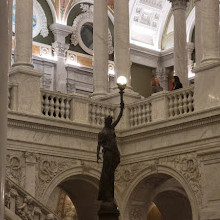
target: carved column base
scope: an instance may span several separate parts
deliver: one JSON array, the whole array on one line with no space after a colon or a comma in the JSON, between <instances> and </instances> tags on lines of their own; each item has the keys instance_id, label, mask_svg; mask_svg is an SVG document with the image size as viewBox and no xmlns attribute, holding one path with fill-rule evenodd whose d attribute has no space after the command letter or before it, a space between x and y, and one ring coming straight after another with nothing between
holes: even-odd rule
<instances>
[{"instance_id":1,"label":"carved column base","mask_svg":"<svg viewBox=\"0 0 220 220\"><path fill-rule=\"evenodd\" d=\"M118 218L120 214L118 209L114 202L102 202L100 206L100 208L98 212L98 214L99 220L117 220L120 218Z\"/></svg>"}]
</instances>

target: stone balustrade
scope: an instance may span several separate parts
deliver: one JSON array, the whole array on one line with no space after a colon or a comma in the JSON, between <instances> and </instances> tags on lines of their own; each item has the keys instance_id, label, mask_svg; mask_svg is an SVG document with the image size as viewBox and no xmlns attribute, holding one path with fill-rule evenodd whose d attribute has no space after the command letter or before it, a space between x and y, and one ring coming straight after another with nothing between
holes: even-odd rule
<instances>
[{"instance_id":1,"label":"stone balustrade","mask_svg":"<svg viewBox=\"0 0 220 220\"><path fill-rule=\"evenodd\" d=\"M104 121L105 117L110 115L111 117L112 115L113 119L114 121L115 109L116 111L116 106L104 104L100 102L101 103L95 102L90 102L89 107L89 122L93 125L103 126L104 125Z\"/></svg>"},{"instance_id":2,"label":"stone balustrade","mask_svg":"<svg viewBox=\"0 0 220 220\"><path fill-rule=\"evenodd\" d=\"M117 112L118 105L108 104L103 102L99 102L91 99L87 96L79 94L72 94L70 95L52 91L41 89L41 114L46 117L53 118L96 126L104 126L104 118L109 115L113 117L113 121ZM125 116L129 127L135 127L144 126L150 123L166 120L170 118L182 116L194 112L194 86L170 92L164 91L154 94L150 97L139 102L126 105L128 114L123 115ZM17 98L18 85L9 83L8 106L9 111L17 111Z\"/></svg>"},{"instance_id":3,"label":"stone balustrade","mask_svg":"<svg viewBox=\"0 0 220 220\"><path fill-rule=\"evenodd\" d=\"M5 219L8 220L27 220L25 219L34 220L61 220L61 218L57 216L57 215L53 213L46 207L25 191L19 186L13 182L9 179L6 180L5 202Z\"/></svg>"},{"instance_id":4,"label":"stone balustrade","mask_svg":"<svg viewBox=\"0 0 220 220\"><path fill-rule=\"evenodd\" d=\"M151 122L152 122L152 114L151 116L152 110L152 106L151 99L147 99L147 100L137 103L133 104L128 106L129 112L129 121L130 127L133 127L145 125Z\"/></svg>"},{"instance_id":5,"label":"stone balustrade","mask_svg":"<svg viewBox=\"0 0 220 220\"><path fill-rule=\"evenodd\" d=\"M48 117L56 118L60 119L64 119L69 120L71 116L70 117L71 109L71 102L72 98L70 96L55 92L48 91L44 90L42 90L41 93L41 110L42 114Z\"/></svg>"},{"instance_id":6,"label":"stone balustrade","mask_svg":"<svg viewBox=\"0 0 220 220\"><path fill-rule=\"evenodd\" d=\"M170 93L169 94L167 98L168 98L168 107L169 117L176 117L181 115L188 114L194 111L194 87L189 87L189 88L177 90Z\"/></svg>"}]
</instances>

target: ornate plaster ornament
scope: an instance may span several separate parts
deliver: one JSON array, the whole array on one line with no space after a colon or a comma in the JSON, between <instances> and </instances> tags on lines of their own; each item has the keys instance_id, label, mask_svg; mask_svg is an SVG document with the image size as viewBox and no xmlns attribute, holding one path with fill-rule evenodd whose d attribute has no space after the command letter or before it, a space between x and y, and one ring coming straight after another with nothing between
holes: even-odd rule
<instances>
[{"instance_id":1,"label":"ornate plaster ornament","mask_svg":"<svg viewBox=\"0 0 220 220\"><path fill-rule=\"evenodd\" d=\"M115 177L116 183L120 192L122 193L125 192L128 186L132 182L134 178L136 178L137 173L139 173L148 169L149 171L153 172L158 173L158 166L165 166L170 168L171 169L175 169L188 183L195 195L198 201L200 201L201 197L201 182L200 163L197 157L194 153L189 154L177 155L164 157L159 159L149 161L145 161L131 164L124 166L120 166L117 170Z\"/></svg>"},{"instance_id":2,"label":"ornate plaster ornament","mask_svg":"<svg viewBox=\"0 0 220 220\"><path fill-rule=\"evenodd\" d=\"M44 38L48 36L49 32L48 28L47 27L47 19L45 14L44 11L41 6L38 2L39 1L35 0L33 2L33 19L37 18L36 19L36 25L34 28L34 20L33 23L33 37L37 36L40 33Z\"/></svg>"},{"instance_id":3,"label":"ornate plaster ornament","mask_svg":"<svg viewBox=\"0 0 220 220\"><path fill-rule=\"evenodd\" d=\"M38 171L36 185L36 196L39 200L41 198L45 190L52 180L54 178L58 175L66 170L67 170L74 167L78 164L78 160L71 159L67 159L58 157L44 155L40 155L39 157L38 164Z\"/></svg>"},{"instance_id":4,"label":"ornate plaster ornament","mask_svg":"<svg viewBox=\"0 0 220 220\"><path fill-rule=\"evenodd\" d=\"M40 34L43 38L47 37L49 35L49 31L47 25L47 19L43 9L40 4L37 0L34 0L33 3L33 38ZM16 6L14 3L13 7L12 30L15 34L15 20Z\"/></svg>"},{"instance_id":5,"label":"ornate plaster ornament","mask_svg":"<svg viewBox=\"0 0 220 220\"><path fill-rule=\"evenodd\" d=\"M75 18L73 22L72 29L73 27L73 33L71 37L71 41L74 46L76 46L78 43L82 49L89 54L93 55L93 49L86 46L82 39L81 32L82 29L85 24L93 24L93 16L94 6L92 5L84 4L80 4L80 8L81 8L83 13L82 13ZM112 36L110 31L108 28L108 53L111 54L112 54L114 50L113 47Z\"/></svg>"}]
</instances>

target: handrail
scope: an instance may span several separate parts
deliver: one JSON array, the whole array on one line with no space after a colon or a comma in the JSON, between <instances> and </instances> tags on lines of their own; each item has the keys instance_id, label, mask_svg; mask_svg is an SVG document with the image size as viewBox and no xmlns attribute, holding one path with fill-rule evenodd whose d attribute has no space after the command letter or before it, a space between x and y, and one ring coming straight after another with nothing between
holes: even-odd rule
<instances>
[{"instance_id":1,"label":"handrail","mask_svg":"<svg viewBox=\"0 0 220 220\"><path fill-rule=\"evenodd\" d=\"M32 196L11 180L7 177L6 180L5 204L5 206L7 211L5 214L6 214L6 219L11 219L10 218L12 212L22 219L31 219L36 220L34 219L45 220L61 220L61 218L51 211L48 208L38 201ZM10 216L7 217L7 212Z\"/></svg>"}]
</instances>

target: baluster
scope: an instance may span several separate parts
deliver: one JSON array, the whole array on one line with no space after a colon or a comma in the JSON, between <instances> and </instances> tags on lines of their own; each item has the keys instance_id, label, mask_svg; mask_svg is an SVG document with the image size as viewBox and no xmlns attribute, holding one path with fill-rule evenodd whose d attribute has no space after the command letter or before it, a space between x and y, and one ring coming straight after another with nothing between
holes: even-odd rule
<instances>
[{"instance_id":1,"label":"baluster","mask_svg":"<svg viewBox=\"0 0 220 220\"><path fill-rule=\"evenodd\" d=\"M187 92L184 92L183 96L184 94L183 103L183 114L186 114L187 112Z\"/></svg>"},{"instance_id":2,"label":"baluster","mask_svg":"<svg viewBox=\"0 0 220 220\"><path fill-rule=\"evenodd\" d=\"M147 123L151 122L151 104L149 103L146 104L147 108Z\"/></svg>"},{"instance_id":3,"label":"baluster","mask_svg":"<svg viewBox=\"0 0 220 220\"><path fill-rule=\"evenodd\" d=\"M11 96L10 98L11 94L11 88L9 86L8 91L8 110L10 110L10 100Z\"/></svg>"},{"instance_id":4,"label":"baluster","mask_svg":"<svg viewBox=\"0 0 220 220\"><path fill-rule=\"evenodd\" d=\"M143 110L144 107L142 103L140 106L140 124L142 125L144 122L143 117L144 119Z\"/></svg>"},{"instance_id":5,"label":"baluster","mask_svg":"<svg viewBox=\"0 0 220 220\"><path fill-rule=\"evenodd\" d=\"M65 107L66 105L65 111L66 109L65 114L66 119L68 119L69 121L70 117L70 99L68 98L66 98L66 103Z\"/></svg>"},{"instance_id":6,"label":"baluster","mask_svg":"<svg viewBox=\"0 0 220 220\"><path fill-rule=\"evenodd\" d=\"M178 95L177 96L178 105L177 103L178 107L178 114L183 114L183 104L182 99L183 101L182 94L180 94Z\"/></svg>"},{"instance_id":7,"label":"baluster","mask_svg":"<svg viewBox=\"0 0 220 220\"><path fill-rule=\"evenodd\" d=\"M178 105L177 96L175 93L174 98L174 104L173 102L174 107L173 108L174 112L174 116L177 116L178 110L177 103Z\"/></svg>"},{"instance_id":8,"label":"baluster","mask_svg":"<svg viewBox=\"0 0 220 220\"><path fill-rule=\"evenodd\" d=\"M100 113L100 125L101 125L105 124L103 123L104 121L105 109L106 107L105 106L101 106Z\"/></svg>"},{"instance_id":9,"label":"baluster","mask_svg":"<svg viewBox=\"0 0 220 220\"><path fill-rule=\"evenodd\" d=\"M55 117L57 117L58 119L60 110L59 107L59 98L58 97L54 97L55 102L54 100L55 112Z\"/></svg>"},{"instance_id":10,"label":"baluster","mask_svg":"<svg viewBox=\"0 0 220 220\"><path fill-rule=\"evenodd\" d=\"M141 109L140 105L138 106L137 107L137 125L140 125L141 123L141 116L140 107Z\"/></svg>"},{"instance_id":11,"label":"baluster","mask_svg":"<svg viewBox=\"0 0 220 220\"><path fill-rule=\"evenodd\" d=\"M52 95L50 101L50 105L49 112L50 110L50 115L52 118L55 114L54 113L55 109L54 102L54 98Z\"/></svg>"},{"instance_id":12,"label":"baluster","mask_svg":"<svg viewBox=\"0 0 220 220\"><path fill-rule=\"evenodd\" d=\"M147 113L148 115L147 108L148 108L148 104L144 104L144 124L148 122L148 116Z\"/></svg>"},{"instance_id":13,"label":"baluster","mask_svg":"<svg viewBox=\"0 0 220 220\"><path fill-rule=\"evenodd\" d=\"M96 124L97 126L98 122L97 113L98 109L98 105L96 104L95 103L93 107L94 109L94 124Z\"/></svg>"},{"instance_id":14,"label":"baluster","mask_svg":"<svg viewBox=\"0 0 220 220\"><path fill-rule=\"evenodd\" d=\"M130 118L129 116L130 120L130 126L133 127L134 125L134 107L131 107L130 110Z\"/></svg>"},{"instance_id":15,"label":"baluster","mask_svg":"<svg viewBox=\"0 0 220 220\"><path fill-rule=\"evenodd\" d=\"M89 107L89 121L92 125L93 122L92 113L92 104L90 102Z\"/></svg>"},{"instance_id":16,"label":"baluster","mask_svg":"<svg viewBox=\"0 0 220 220\"><path fill-rule=\"evenodd\" d=\"M65 108L64 99L62 96L60 99L61 103L60 101L60 118L63 119L64 118Z\"/></svg>"},{"instance_id":17,"label":"baluster","mask_svg":"<svg viewBox=\"0 0 220 220\"><path fill-rule=\"evenodd\" d=\"M172 117L173 115L173 96L169 96L168 99L169 105L168 103L169 113L169 117Z\"/></svg>"},{"instance_id":18,"label":"baluster","mask_svg":"<svg viewBox=\"0 0 220 220\"><path fill-rule=\"evenodd\" d=\"M44 107L44 111L46 116L48 116L49 108L49 95L47 94L45 94L45 100L44 105L45 103Z\"/></svg>"},{"instance_id":19,"label":"baluster","mask_svg":"<svg viewBox=\"0 0 220 220\"><path fill-rule=\"evenodd\" d=\"M152 103L150 103L148 104L149 108L149 122L153 121L152 120Z\"/></svg>"},{"instance_id":20,"label":"baluster","mask_svg":"<svg viewBox=\"0 0 220 220\"><path fill-rule=\"evenodd\" d=\"M41 94L41 113L45 114L44 113L45 99L44 100L45 94Z\"/></svg>"},{"instance_id":21,"label":"baluster","mask_svg":"<svg viewBox=\"0 0 220 220\"><path fill-rule=\"evenodd\" d=\"M193 111L192 104L193 99L192 96L191 91L189 91L188 102L188 111L191 112Z\"/></svg>"},{"instance_id":22,"label":"baluster","mask_svg":"<svg viewBox=\"0 0 220 220\"><path fill-rule=\"evenodd\" d=\"M137 124L137 110L135 105L133 112L134 114L133 118L134 122L134 126L138 125Z\"/></svg>"}]
</instances>

